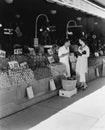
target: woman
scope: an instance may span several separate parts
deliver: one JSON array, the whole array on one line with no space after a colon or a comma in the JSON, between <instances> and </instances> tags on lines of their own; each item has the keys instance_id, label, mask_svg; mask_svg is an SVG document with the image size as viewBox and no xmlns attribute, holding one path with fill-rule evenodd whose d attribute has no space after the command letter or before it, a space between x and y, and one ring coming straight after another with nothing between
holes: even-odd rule
<instances>
[{"instance_id":1,"label":"woman","mask_svg":"<svg viewBox=\"0 0 105 130\"><path fill-rule=\"evenodd\" d=\"M81 87L83 88L84 91L87 87L86 80L86 74L88 71L88 58L90 54L90 52L89 47L85 44L85 40L86 39L83 38L79 39L79 42L81 46L78 48L78 56L76 66L76 74L78 78L79 76L79 82L81 83Z\"/></svg>"}]
</instances>

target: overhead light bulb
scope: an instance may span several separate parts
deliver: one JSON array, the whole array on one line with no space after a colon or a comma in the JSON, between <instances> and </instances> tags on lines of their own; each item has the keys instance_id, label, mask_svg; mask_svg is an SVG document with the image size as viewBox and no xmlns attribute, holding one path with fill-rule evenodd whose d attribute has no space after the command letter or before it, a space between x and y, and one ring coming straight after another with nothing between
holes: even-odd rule
<instances>
[{"instance_id":1,"label":"overhead light bulb","mask_svg":"<svg viewBox=\"0 0 105 130\"><path fill-rule=\"evenodd\" d=\"M0 24L0 27L2 27L2 24Z\"/></svg>"},{"instance_id":2,"label":"overhead light bulb","mask_svg":"<svg viewBox=\"0 0 105 130\"><path fill-rule=\"evenodd\" d=\"M5 2L9 4L13 3L13 0L4 0Z\"/></svg>"}]
</instances>

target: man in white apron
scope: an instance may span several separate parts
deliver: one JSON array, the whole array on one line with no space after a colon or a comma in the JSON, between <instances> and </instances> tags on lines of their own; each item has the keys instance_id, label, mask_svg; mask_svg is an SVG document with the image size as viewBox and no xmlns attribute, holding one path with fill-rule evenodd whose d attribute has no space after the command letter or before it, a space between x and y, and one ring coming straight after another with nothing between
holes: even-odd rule
<instances>
[{"instance_id":1,"label":"man in white apron","mask_svg":"<svg viewBox=\"0 0 105 130\"><path fill-rule=\"evenodd\" d=\"M87 88L86 79L86 74L88 71L88 58L90 54L90 52L89 47L85 44L84 39L79 39L79 42L81 46L78 48L78 56L76 66L76 75L79 76L79 81L81 84L81 88L82 86L84 90L85 89Z\"/></svg>"},{"instance_id":2,"label":"man in white apron","mask_svg":"<svg viewBox=\"0 0 105 130\"><path fill-rule=\"evenodd\" d=\"M58 53L59 58L61 63L63 63L66 67L66 75L67 77L71 77L70 69L69 58L70 50L69 52L70 40L66 39L68 40L65 40L65 44L61 47L59 48Z\"/></svg>"}]
</instances>

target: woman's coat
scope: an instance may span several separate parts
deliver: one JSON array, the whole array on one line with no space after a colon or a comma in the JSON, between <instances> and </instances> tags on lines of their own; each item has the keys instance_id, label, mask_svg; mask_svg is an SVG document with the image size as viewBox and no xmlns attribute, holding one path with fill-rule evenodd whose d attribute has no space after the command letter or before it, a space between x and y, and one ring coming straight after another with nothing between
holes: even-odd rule
<instances>
[{"instance_id":1,"label":"woman's coat","mask_svg":"<svg viewBox=\"0 0 105 130\"><path fill-rule=\"evenodd\" d=\"M78 48L78 52L80 52L82 55L81 56L78 56L78 58L77 58L77 63L76 63L76 74L79 75L80 81L79 82L86 82L85 74L88 72L88 58L90 54L90 50L89 50L89 47L86 45L84 47L80 47ZM85 53L83 53L84 51ZM83 53L83 54L82 53Z\"/></svg>"}]
</instances>

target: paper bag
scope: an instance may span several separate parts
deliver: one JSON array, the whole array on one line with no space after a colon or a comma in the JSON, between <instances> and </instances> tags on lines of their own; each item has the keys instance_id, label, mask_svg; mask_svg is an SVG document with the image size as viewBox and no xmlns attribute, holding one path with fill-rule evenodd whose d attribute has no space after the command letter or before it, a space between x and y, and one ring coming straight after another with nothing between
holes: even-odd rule
<instances>
[{"instance_id":1,"label":"paper bag","mask_svg":"<svg viewBox=\"0 0 105 130\"><path fill-rule=\"evenodd\" d=\"M33 91L32 86L30 86L26 88L27 95L28 99L30 99L34 98L34 94Z\"/></svg>"},{"instance_id":2,"label":"paper bag","mask_svg":"<svg viewBox=\"0 0 105 130\"><path fill-rule=\"evenodd\" d=\"M56 87L53 79L50 79L50 90L52 91L56 90Z\"/></svg>"},{"instance_id":3,"label":"paper bag","mask_svg":"<svg viewBox=\"0 0 105 130\"><path fill-rule=\"evenodd\" d=\"M96 68L96 76L99 77L100 75L99 74L99 70L100 69Z\"/></svg>"}]
</instances>

